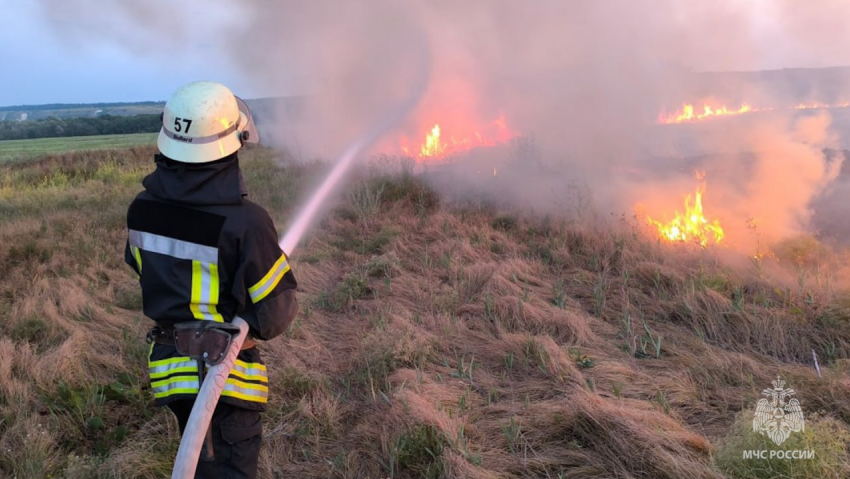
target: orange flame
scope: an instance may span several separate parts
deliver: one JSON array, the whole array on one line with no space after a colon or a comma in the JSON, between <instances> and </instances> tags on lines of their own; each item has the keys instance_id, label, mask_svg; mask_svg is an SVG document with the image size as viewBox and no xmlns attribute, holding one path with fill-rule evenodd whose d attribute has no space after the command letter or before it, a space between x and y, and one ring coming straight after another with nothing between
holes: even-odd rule
<instances>
[{"instance_id":1,"label":"orange flame","mask_svg":"<svg viewBox=\"0 0 850 479\"><path fill-rule=\"evenodd\" d=\"M659 123L666 124L687 122L688 121L700 120L711 117L727 116L738 115L755 111L762 111L764 110L755 108L744 102L738 109L730 109L724 105L719 107L713 107L707 104L703 105L702 112L698 112L692 104L683 104L682 109L676 112L666 115L663 111L659 116Z\"/></svg>"},{"instance_id":2,"label":"orange flame","mask_svg":"<svg viewBox=\"0 0 850 479\"><path fill-rule=\"evenodd\" d=\"M475 130L466 130L469 132L462 135L456 135L437 123L431 128L424 141L418 149L418 159L433 158L443 158L450 155L480 147L488 147L508 142L516 136L507 126L504 114L499 117L491 122L485 133ZM407 138L403 136L399 141L399 148L405 154L411 154L411 150L417 151L409 147Z\"/></svg>"},{"instance_id":3,"label":"orange flame","mask_svg":"<svg viewBox=\"0 0 850 479\"><path fill-rule=\"evenodd\" d=\"M440 137L441 131L439 125L435 124L431 131L431 133L427 135L425 143L421 147L420 155L424 157L441 156L445 150L441 144Z\"/></svg>"},{"instance_id":4,"label":"orange flame","mask_svg":"<svg viewBox=\"0 0 850 479\"><path fill-rule=\"evenodd\" d=\"M747 113L767 111L772 111L778 109L773 107L754 107L746 103L742 103L741 106L736 109L725 106L712 106L707 103L703 104L702 111L698 111L693 104L684 103L679 111L667 114L663 109L658 118L658 123L663 124L673 124L703 120L708 118L739 115ZM835 108L845 108L850 107L850 102L846 102L831 104L816 102L803 103L790 107L784 108L787 110L826 109Z\"/></svg>"},{"instance_id":5,"label":"orange flame","mask_svg":"<svg viewBox=\"0 0 850 479\"><path fill-rule=\"evenodd\" d=\"M696 190L694 203L691 205L691 195L687 195L685 199L685 213L676 212L674 219L666 223L660 222L647 217L648 223L658 228L660 236L670 242L694 242L704 247L712 243L719 244L722 240L725 234L718 220L710 221L705 217L702 201L705 185L704 181ZM702 174L698 173L698 179L702 179Z\"/></svg>"}]
</instances>

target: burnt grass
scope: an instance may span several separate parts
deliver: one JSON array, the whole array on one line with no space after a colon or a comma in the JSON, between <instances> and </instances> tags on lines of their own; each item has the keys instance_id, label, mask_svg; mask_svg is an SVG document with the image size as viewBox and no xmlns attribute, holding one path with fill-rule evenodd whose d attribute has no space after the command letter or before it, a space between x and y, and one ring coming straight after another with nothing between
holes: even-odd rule
<instances>
[{"instance_id":1,"label":"burnt grass","mask_svg":"<svg viewBox=\"0 0 850 479\"><path fill-rule=\"evenodd\" d=\"M634 478L849 477L850 461L845 448L850 412L846 399L850 330L850 304L844 294L840 250L826 255L815 240L777 245L770 266L731 267L710 249L662 244L639 225L588 225L566 218L538 217L482 204L449 202L411 172L360 171L291 257L299 285L300 315L285 336L260 345L271 373L271 395L265 423L260 477L418 478L601 477ZM154 408L147 380L144 334L151 322L142 316L137 281L123 262L125 209L153 165L151 148L74 153L0 167L0 452L0 477L167 477L179 440L176 422L167 412ZM807 417L806 434L796 439L798 448L818 448L816 460L754 465L741 460L741 449L760 437L747 431L755 404L778 375L794 388ZM269 208L280 230L326 169L322 164L294 164L265 149L251 148L241 160L252 199ZM812 351L820 360L821 378L812 365ZM807 260L821 267L799 268Z\"/></svg>"}]
</instances>

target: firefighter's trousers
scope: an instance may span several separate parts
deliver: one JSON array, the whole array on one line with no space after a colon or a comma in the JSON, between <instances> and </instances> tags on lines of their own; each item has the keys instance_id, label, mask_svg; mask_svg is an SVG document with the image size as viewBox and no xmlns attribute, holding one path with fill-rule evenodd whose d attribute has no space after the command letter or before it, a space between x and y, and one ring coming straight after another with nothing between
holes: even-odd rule
<instances>
[{"instance_id":1,"label":"firefighter's trousers","mask_svg":"<svg viewBox=\"0 0 850 479\"><path fill-rule=\"evenodd\" d=\"M196 479L253 479L257 477L258 462L262 436L262 425L259 411L244 409L220 402L216 407L211 423L214 460L210 461L204 460L202 451L195 476ZM189 418L194 400L176 400L167 405L175 415L182 435Z\"/></svg>"}]
</instances>

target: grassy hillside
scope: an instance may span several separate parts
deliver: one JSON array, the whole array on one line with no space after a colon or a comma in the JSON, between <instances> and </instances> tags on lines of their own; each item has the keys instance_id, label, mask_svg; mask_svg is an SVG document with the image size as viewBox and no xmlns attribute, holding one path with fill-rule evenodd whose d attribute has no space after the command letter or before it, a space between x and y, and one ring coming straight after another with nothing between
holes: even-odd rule
<instances>
[{"instance_id":1,"label":"grassy hillside","mask_svg":"<svg viewBox=\"0 0 850 479\"><path fill-rule=\"evenodd\" d=\"M561 218L531 218L479 204L448 204L409 171L362 173L291 259L299 284L300 316L284 337L259 345L269 364L272 392L265 425L260 477L351 478L688 478L849 477L847 378L850 310L828 268L830 259L815 242L796 241L776 247L776 263L797 272L789 283L767 281L766 267L731 270L713 252L669 247L647 236L634 224L598 229ZM126 208L152 164L152 147L78 153L0 167L0 357L0 477L150 478L167 476L179 441L176 423L167 412L152 408L146 376L144 333L152 324L141 315L138 283L123 261ZM743 449L777 449L769 440L750 431L755 403L778 374L795 389L807 419L805 432L792 435L781 448L816 450L813 460L742 460ZM251 148L243 157L243 169L254 200L270 209L281 227L324 167L279 163L270 151ZM810 365L812 348L820 355L822 379Z\"/></svg>"},{"instance_id":2,"label":"grassy hillside","mask_svg":"<svg viewBox=\"0 0 850 479\"><path fill-rule=\"evenodd\" d=\"M124 149L136 146L149 146L155 144L157 133L139 133L137 134L115 135L102 135L75 137L47 138L28 140L16 140L0 141L0 162L12 160L31 159L35 157L51 154L60 154L78 151L105 149Z\"/></svg>"}]
</instances>

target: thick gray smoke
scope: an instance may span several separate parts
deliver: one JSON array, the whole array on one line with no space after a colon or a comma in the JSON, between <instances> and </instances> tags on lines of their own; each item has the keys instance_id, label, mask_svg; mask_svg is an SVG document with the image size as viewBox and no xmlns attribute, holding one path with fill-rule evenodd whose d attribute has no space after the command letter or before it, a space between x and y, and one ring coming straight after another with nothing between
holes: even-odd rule
<instances>
[{"instance_id":1,"label":"thick gray smoke","mask_svg":"<svg viewBox=\"0 0 850 479\"><path fill-rule=\"evenodd\" d=\"M693 192L698 184L689 165L658 164L651 159L723 152L699 168L707 171L706 209L725 224L730 241L749 247L748 220L758 222L760 234L771 240L806 231L811 225L810 202L837 176L839 163L828 163L820 148L838 146L828 111L819 111L811 118L782 110L750 121L716 122L709 128L666 130L655 123L660 109L709 100L784 108L805 101L849 101L850 84L826 93L790 82L763 82L749 75L731 75L715 81L699 76L699 70L753 70L782 67L819 67L850 63L850 53L835 46L850 37L840 21L850 10L845 2L835 1L818 6L831 16L802 13L796 2L692 2L570 1L408 2L403 6L391 0L375 0L363 3L283 2L254 4L251 35L256 42L280 48L256 49L239 58L246 71L261 72L261 82L289 81L310 94L305 118L280 139L304 156L330 156L382 109L394 92L404 89L406 70L421 59L405 55L411 32L425 32L431 46L433 69L430 85L417 111L382 146L385 151L397 153L401 137L415 153L434 123L440 123L446 137L454 131L485 129L502 115L511 131L534 139L510 154L496 150L471 154L450 171L451 184L465 189L488 188L498 196L539 209L573 210L591 201L576 198L574 180L586 182L599 212L632 212L637 205L660 219L682 209L685 193ZM492 182L489 163L511 180ZM750 162L742 164L738 153L750 153ZM499 157L514 158L514 164L502 166Z\"/></svg>"},{"instance_id":2,"label":"thick gray smoke","mask_svg":"<svg viewBox=\"0 0 850 479\"><path fill-rule=\"evenodd\" d=\"M445 136L488 130L499 117L524 141L470 155L470 164L491 164L511 180L495 183L476 166L452 171L457 183L469 187L498 184L498 195L540 209L566 209L569 186L577 179L588 185L595 205L601 212L632 213L637 206L660 220L683 207L684 194L696 188L692 163L670 159L723 152L698 164L706 173L706 210L728 227L732 242L746 243L746 219L758 219L763 235L778 238L810 229L810 202L836 177L840 164L826 161L820 149L841 144L830 110L804 114L784 108L805 101L850 101L850 85L829 85L829 91L788 81L768 83L757 75L709 76L698 72L850 65L849 5L844 0L825 0L812 7L793 0L686 2L678 0L631 1L513 0L401 2L390 0L364 0L356 2L295 1L199 2L192 8L165 7L163 3L114 2L106 9L82 1L44 2L45 14L60 33L81 41L118 41L134 52L156 57L173 55L175 34L184 42L205 34L213 43L225 66L240 70L258 91L303 94L305 104L297 120L281 121L273 141L302 158L331 157L408 92L418 67L425 61L415 44L424 36L430 47L431 80L419 106L376 150L397 153L404 144L416 152L433 125L439 122ZM780 108L744 119L716 120L707 126L657 125L658 112L705 101ZM198 10L216 12L206 29L191 20ZM196 25L188 35L182 25Z\"/></svg>"}]
</instances>

